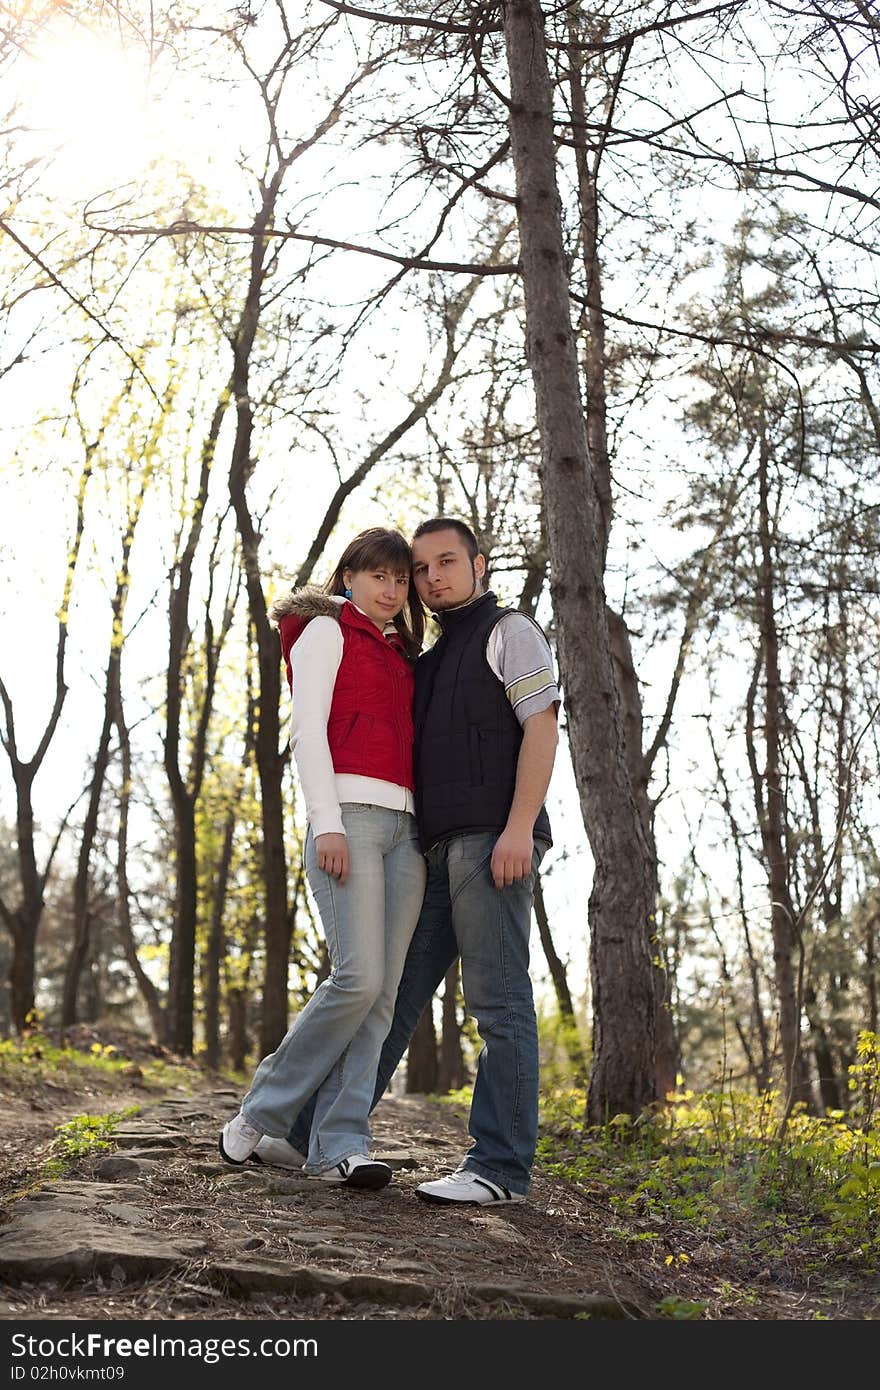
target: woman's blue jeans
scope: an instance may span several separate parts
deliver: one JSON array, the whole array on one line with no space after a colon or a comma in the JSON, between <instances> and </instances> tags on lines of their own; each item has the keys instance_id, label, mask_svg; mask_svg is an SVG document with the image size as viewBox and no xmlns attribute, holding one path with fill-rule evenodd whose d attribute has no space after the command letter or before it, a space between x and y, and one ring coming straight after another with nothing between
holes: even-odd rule
<instances>
[{"instance_id":1,"label":"woman's blue jeans","mask_svg":"<svg viewBox=\"0 0 880 1390\"><path fill-rule=\"evenodd\" d=\"M315 1099L305 1172L318 1175L352 1154L368 1154L371 1135L368 1118L374 1095L380 1051L391 1024L400 975L423 900L426 872L413 815L373 805L342 803L341 812L349 847L350 871L345 886L319 868L311 829L307 833L304 858L308 881L317 903L332 969L298 1016L275 1052L262 1059L240 1109L249 1123L272 1137L285 1137L304 1103L314 1094Z\"/></svg>"},{"instance_id":2,"label":"woman's blue jeans","mask_svg":"<svg viewBox=\"0 0 880 1390\"><path fill-rule=\"evenodd\" d=\"M423 905L401 976L393 1018L380 1055L373 1106L383 1094L408 1045L419 1017L458 955L466 1010L475 1019L483 1045L478 1061L468 1126L473 1142L461 1165L524 1196L528 1191L537 1138L538 1094L538 1042L532 983L529 974L529 942L535 881L547 845L536 840L530 876L499 891L491 878L490 862L497 832L461 835L432 849L427 855L428 875ZM310 1107L306 1106L286 1137L303 1153L309 1145Z\"/></svg>"}]
</instances>

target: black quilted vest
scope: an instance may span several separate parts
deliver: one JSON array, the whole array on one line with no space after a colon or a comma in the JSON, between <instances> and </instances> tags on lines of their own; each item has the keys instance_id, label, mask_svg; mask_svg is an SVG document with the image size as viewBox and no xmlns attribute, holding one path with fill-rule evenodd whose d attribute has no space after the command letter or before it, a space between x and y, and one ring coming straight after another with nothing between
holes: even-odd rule
<instances>
[{"instance_id":1,"label":"black quilted vest","mask_svg":"<svg viewBox=\"0 0 880 1390\"><path fill-rule=\"evenodd\" d=\"M422 846L425 851L439 841L468 832L503 830L512 803L522 730L500 680L494 675L485 656L488 638L495 625L510 609L499 608L495 594L488 592L466 607L442 615L440 639L416 662L414 699L416 812ZM549 819L543 806L534 826L534 836L552 844Z\"/></svg>"}]
</instances>

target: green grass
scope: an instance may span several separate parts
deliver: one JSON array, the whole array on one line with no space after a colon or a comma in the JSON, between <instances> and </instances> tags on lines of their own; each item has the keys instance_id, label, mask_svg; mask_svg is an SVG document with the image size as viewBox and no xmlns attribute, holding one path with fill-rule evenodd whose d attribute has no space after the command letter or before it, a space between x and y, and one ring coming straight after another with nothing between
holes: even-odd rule
<instances>
[{"instance_id":1,"label":"green grass","mask_svg":"<svg viewBox=\"0 0 880 1390\"><path fill-rule=\"evenodd\" d=\"M694 1094L685 1090L669 1098L667 1105L634 1121L619 1115L600 1128L585 1125L585 1092L577 1087L543 1092L536 1170L569 1181L609 1210L620 1243L656 1251L656 1262L675 1272L687 1268L694 1248L707 1241L715 1250L728 1249L741 1269L783 1264L808 1282L820 1273L825 1280L874 1278L880 1268L880 1040L871 1033L860 1034L857 1064L849 1070L850 1109L816 1118L797 1108L785 1123L782 1097L774 1091L761 1096L735 1092ZM700 1316L690 1300L670 1299L660 1313L675 1318ZM735 1296L747 1301L749 1291L740 1289Z\"/></svg>"},{"instance_id":2,"label":"green grass","mask_svg":"<svg viewBox=\"0 0 880 1390\"><path fill-rule=\"evenodd\" d=\"M159 1058L136 1062L117 1054L115 1047L96 1044L87 1052L55 1044L46 1036L35 1031L19 1039L0 1041L0 1086L14 1092L30 1094L44 1085L76 1090L91 1083L102 1085L105 1089L121 1088L133 1082L148 1089L160 1092L174 1086L191 1086L193 1077L191 1069Z\"/></svg>"},{"instance_id":3,"label":"green grass","mask_svg":"<svg viewBox=\"0 0 880 1390\"><path fill-rule=\"evenodd\" d=\"M56 1135L48 1161L27 1180L25 1188L4 1194L3 1205L45 1180L63 1176L76 1160L113 1147L113 1132L120 1122L139 1111L140 1104L129 1104L133 1090L148 1100L174 1091L191 1093L200 1075L191 1065L156 1057L135 1061L118 1053L113 1046L94 1044L88 1051L55 1044L48 1036L35 1030L16 1040L0 1040L0 1096L45 1101L49 1096L69 1110L76 1102L84 1105L84 1112L55 1127ZM122 1104L113 1109L113 1096L125 1097ZM93 1113L100 1104L105 1113Z\"/></svg>"},{"instance_id":4,"label":"green grass","mask_svg":"<svg viewBox=\"0 0 880 1390\"><path fill-rule=\"evenodd\" d=\"M43 1168L40 1178L49 1179L62 1177L76 1160L113 1148L112 1137L114 1131L120 1122L138 1113L141 1107L134 1105L119 1111L101 1115L81 1114L56 1127L55 1151Z\"/></svg>"},{"instance_id":5,"label":"green grass","mask_svg":"<svg viewBox=\"0 0 880 1390\"><path fill-rule=\"evenodd\" d=\"M433 1094L428 1098L453 1107L463 1107L468 1110L471 1104L473 1089L472 1085L465 1085L459 1089L442 1094Z\"/></svg>"},{"instance_id":6,"label":"green grass","mask_svg":"<svg viewBox=\"0 0 880 1390\"><path fill-rule=\"evenodd\" d=\"M783 1098L773 1090L759 1096L743 1092L676 1092L665 1105L634 1120L620 1114L601 1127L585 1125L586 1089L575 1086L542 1086L536 1171L571 1181L606 1206L618 1223L617 1235L626 1245L655 1246L663 1263L674 1270L688 1263L686 1244L709 1237L716 1245L729 1242L758 1262L783 1255L809 1272L838 1268L874 1274L880 1271L880 1039L870 1032L859 1034L856 1063L849 1069L849 1110L812 1118L798 1107L783 1124ZM432 1098L456 1108L470 1106L472 1087ZM677 1310L669 1316L694 1316Z\"/></svg>"}]
</instances>

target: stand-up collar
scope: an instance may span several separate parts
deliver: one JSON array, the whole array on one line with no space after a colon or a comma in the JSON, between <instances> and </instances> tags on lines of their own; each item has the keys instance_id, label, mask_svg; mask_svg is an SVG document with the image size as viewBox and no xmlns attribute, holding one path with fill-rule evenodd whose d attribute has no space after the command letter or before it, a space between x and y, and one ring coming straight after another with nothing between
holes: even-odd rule
<instances>
[{"instance_id":1,"label":"stand-up collar","mask_svg":"<svg viewBox=\"0 0 880 1390\"><path fill-rule=\"evenodd\" d=\"M469 616L482 611L487 607L497 605L497 597L490 589L475 599L461 606L434 614L434 618L444 633Z\"/></svg>"}]
</instances>

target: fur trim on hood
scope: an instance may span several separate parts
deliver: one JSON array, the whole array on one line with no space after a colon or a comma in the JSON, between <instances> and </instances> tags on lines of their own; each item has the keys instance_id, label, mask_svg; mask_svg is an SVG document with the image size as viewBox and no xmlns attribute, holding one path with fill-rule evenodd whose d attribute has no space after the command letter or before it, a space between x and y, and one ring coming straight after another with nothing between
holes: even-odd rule
<instances>
[{"instance_id":1,"label":"fur trim on hood","mask_svg":"<svg viewBox=\"0 0 880 1390\"><path fill-rule=\"evenodd\" d=\"M277 627L283 617L294 616L306 620L319 616L327 616L339 619L341 608L345 601L342 597L325 593L316 586L308 585L291 592L274 601L269 608L268 616L271 623Z\"/></svg>"}]
</instances>

